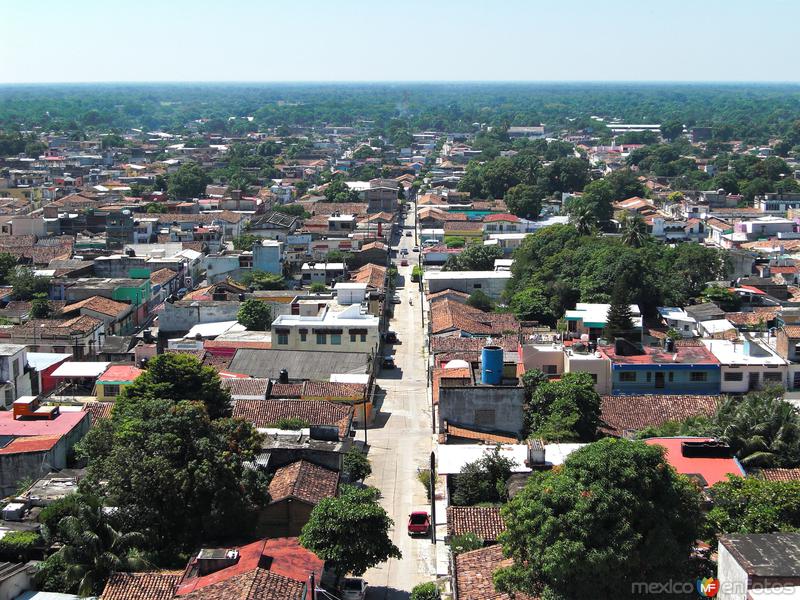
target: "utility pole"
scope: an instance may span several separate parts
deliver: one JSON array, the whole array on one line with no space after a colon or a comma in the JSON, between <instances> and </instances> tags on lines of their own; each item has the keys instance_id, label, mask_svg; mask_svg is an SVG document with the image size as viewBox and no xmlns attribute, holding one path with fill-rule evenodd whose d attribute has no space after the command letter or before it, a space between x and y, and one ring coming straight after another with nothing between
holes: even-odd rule
<instances>
[{"instance_id":1,"label":"utility pole","mask_svg":"<svg viewBox=\"0 0 800 600\"><path fill-rule=\"evenodd\" d=\"M310 595L308 600L316 600L317 598L316 591L315 574L312 570L309 575Z\"/></svg>"},{"instance_id":2,"label":"utility pole","mask_svg":"<svg viewBox=\"0 0 800 600\"><path fill-rule=\"evenodd\" d=\"M431 450L430 457L430 490L431 512L431 541L435 546L436 542L436 511L435 507L436 489L436 467L435 452Z\"/></svg>"}]
</instances>

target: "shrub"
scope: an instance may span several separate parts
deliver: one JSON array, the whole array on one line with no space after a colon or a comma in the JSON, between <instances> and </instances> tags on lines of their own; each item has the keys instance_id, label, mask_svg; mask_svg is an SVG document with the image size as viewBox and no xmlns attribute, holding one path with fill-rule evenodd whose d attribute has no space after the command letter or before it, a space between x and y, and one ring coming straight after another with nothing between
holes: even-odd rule
<instances>
[{"instance_id":1,"label":"shrub","mask_svg":"<svg viewBox=\"0 0 800 600\"><path fill-rule=\"evenodd\" d=\"M445 244L448 248L462 248L466 245L466 241L463 237L451 236L446 236L444 240Z\"/></svg>"},{"instance_id":2,"label":"shrub","mask_svg":"<svg viewBox=\"0 0 800 600\"><path fill-rule=\"evenodd\" d=\"M429 501L431 498L431 483L430 479L431 475L430 469L418 469L417 476L418 480L422 483L426 490L426 494Z\"/></svg>"},{"instance_id":3,"label":"shrub","mask_svg":"<svg viewBox=\"0 0 800 600\"><path fill-rule=\"evenodd\" d=\"M456 556L462 553L482 548L484 544L484 540L474 533L472 531L461 535L453 536L450 541L450 548L453 555Z\"/></svg>"},{"instance_id":4,"label":"shrub","mask_svg":"<svg viewBox=\"0 0 800 600\"><path fill-rule=\"evenodd\" d=\"M365 454L356 446L352 446L349 451L345 454L343 461L343 472L349 481L361 481L370 475L372 471L370 463Z\"/></svg>"},{"instance_id":5,"label":"shrub","mask_svg":"<svg viewBox=\"0 0 800 600\"><path fill-rule=\"evenodd\" d=\"M440 593L435 583L431 582L427 582L416 585L413 589L410 596L410 600L438 600L441 598Z\"/></svg>"},{"instance_id":6,"label":"shrub","mask_svg":"<svg viewBox=\"0 0 800 600\"><path fill-rule=\"evenodd\" d=\"M0 541L0 560L14 562L18 561L25 562L30 559L33 552L40 541L40 537L37 532L27 531L10 531Z\"/></svg>"},{"instance_id":7,"label":"shrub","mask_svg":"<svg viewBox=\"0 0 800 600\"><path fill-rule=\"evenodd\" d=\"M307 428L310 426L309 422L301 418L295 417L285 417L271 424L267 427L285 430L295 430Z\"/></svg>"}]
</instances>

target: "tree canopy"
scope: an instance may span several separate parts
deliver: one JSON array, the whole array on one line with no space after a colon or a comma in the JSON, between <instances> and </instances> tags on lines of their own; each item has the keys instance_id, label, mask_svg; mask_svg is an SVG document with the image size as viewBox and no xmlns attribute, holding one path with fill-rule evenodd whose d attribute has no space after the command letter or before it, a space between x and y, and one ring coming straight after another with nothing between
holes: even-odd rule
<instances>
[{"instance_id":1,"label":"tree canopy","mask_svg":"<svg viewBox=\"0 0 800 600\"><path fill-rule=\"evenodd\" d=\"M148 361L146 370L129 386L123 388L122 397L131 400L156 398L173 402L184 400L195 400L203 403L212 419L230 415L231 403L230 393L221 386L218 373L211 367L203 366L197 358L191 355L180 353L167 353L154 357ZM120 404L117 408L124 409L130 404Z\"/></svg>"},{"instance_id":2,"label":"tree canopy","mask_svg":"<svg viewBox=\"0 0 800 600\"><path fill-rule=\"evenodd\" d=\"M264 331L269 330L272 323L272 310L268 304L255 298L251 298L241 303L237 316L238 322L250 330Z\"/></svg>"},{"instance_id":3,"label":"tree canopy","mask_svg":"<svg viewBox=\"0 0 800 600\"><path fill-rule=\"evenodd\" d=\"M300 537L300 543L323 560L328 561L338 578L348 573L360 576L368 569L391 558L401 559L400 551L389 538L389 531L394 522L377 502L379 491L374 488L362 488L346 485L341 488L339 496L322 499L313 509L309 520L303 528Z\"/></svg>"},{"instance_id":4,"label":"tree canopy","mask_svg":"<svg viewBox=\"0 0 800 600\"><path fill-rule=\"evenodd\" d=\"M637 581L660 582L689 580L689 558L701 520L699 493L694 485L667 465L662 448L620 439L604 439L572 453L560 469L534 473L524 488L501 510L506 527L499 540L506 555L513 559L513 565L495 572L495 586L502 591L519 591L534 595L548 593L558 597L582 599L631 597L631 584Z\"/></svg>"}]
</instances>

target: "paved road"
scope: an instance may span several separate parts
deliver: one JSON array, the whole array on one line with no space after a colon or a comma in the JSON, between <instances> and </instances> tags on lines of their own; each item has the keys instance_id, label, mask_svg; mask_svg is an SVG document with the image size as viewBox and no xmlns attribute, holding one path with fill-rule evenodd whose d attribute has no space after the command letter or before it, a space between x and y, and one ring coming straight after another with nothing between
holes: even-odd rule
<instances>
[{"instance_id":1,"label":"paved road","mask_svg":"<svg viewBox=\"0 0 800 600\"><path fill-rule=\"evenodd\" d=\"M428 509L425 491L416 476L418 467L427 467L432 446L431 429L431 416L426 387L426 365L424 361L424 343L418 286L410 282L411 266L416 263L417 254L410 251L415 241L413 234L413 208L406 221L406 228L412 231L412 237L402 236L396 244L409 249L409 267L398 267L404 286L397 291L403 301L395 307L395 316L391 324L401 343L393 348L397 369L383 371L377 379L378 385L385 393L375 424L368 432L369 455L374 473L365 482L379 488L383 496L381 502L395 522L392 538L403 554L402 560L391 560L367 572L365 578L371 587L367 596L368 600L407 599L413 586L420 582L432 580L435 556L433 547L428 539L410 538L406 531L407 516L414 509ZM359 432L359 439L363 439L363 433ZM408 303L413 298L413 306Z\"/></svg>"}]
</instances>

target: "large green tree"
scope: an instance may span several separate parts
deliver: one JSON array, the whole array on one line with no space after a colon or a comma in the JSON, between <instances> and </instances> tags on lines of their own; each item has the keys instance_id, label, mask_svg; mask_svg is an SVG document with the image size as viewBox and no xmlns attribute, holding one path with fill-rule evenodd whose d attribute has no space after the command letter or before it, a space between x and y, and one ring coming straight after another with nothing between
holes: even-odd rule
<instances>
[{"instance_id":1,"label":"large green tree","mask_svg":"<svg viewBox=\"0 0 800 600\"><path fill-rule=\"evenodd\" d=\"M194 400L202 402L212 419L230 415L231 409L230 392L221 386L218 372L211 367L205 366L194 356L181 353L167 353L154 357L148 361L146 370L130 385L123 389L122 396L130 400L155 398L165 401L177 402L183 400ZM119 408L124 408L128 405L122 404Z\"/></svg>"},{"instance_id":2,"label":"large green tree","mask_svg":"<svg viewBox=\"0 0 800 600\"><path fill-rule=\"evenodd\" d=\"M479 459L465 465L456 477L452 495L452 501L454 505L467 506L483 503L500 503L507 499L506 482L511 474L514 464L512 460L500 453L499 447L495 447L486 453Z\"/></svg>"},{"instance_id":3,"label":"large green tree","mask_svg":"<svg viewBox=\"0 0 800 600\"><path fill-rule=\"evenodd\" d=\"M338 579L347 574L362 575L366 570L391 558L401 559L401 553L388 536L394 522L378 503L379 491L374 488L362 488L346 485L341 488L339 496L322 499L314 508L300 535L300 544L330 564Z\"/></svg>"},{"instance_id":4,"label":"large green tree","mask_svg":"<svg viewBox=\"0 0 800 600\"><path fill-rule=\"evenodd\" d=\"M103 494L108 504L116 507L124 529L143 532L148 538L148 549L164 560L169 560L175 553L192 550L201 540L231 537L249 533L255 510L268 501L267 482L261 473L245 466L260 449L261 437L249 423L239 419L210 419L203 403L183 400L175 402L156 398L129 397L124 393L117 401L111 418L98 423L79 444L79 455L88 460L88 473L81 486Z\"/></svg>"},{"instance_id":5,"label":"large green tree","mask_svg":"<svg viewBox=\"0 0 800 600\"><path fill-rule=\"evenodd\" d=\"M503 256L502 249L498 246L494 245L472 244L459 253L450 256L442 269L446 271L490 271L494 269L494 261Z\"/></svg>"},{"instance_id":6,"label":"large green tree","mask_svg":"<svg viewBox=\"0 0 800 600\"><path fill-rule=\"evenodd\" d=\"M571 454L560 469L532 474L525 488L502 509L506 530L499 538L505 554L513 559L513 565L499 570L494 577L496 587L502 591L518 591L533 595L544 594L576 600L594 600L600 598L633 598L631 583L681 581L689 579L689 558L701 521L700 500L697 488L687 479L679 475L666 463L663 448L620 439L603 439Z\"/></svg>"},{"instance_id":7,"label":"large green tree","mask_svg":"<svg viewBox=\"0 0 800 600\"><path fill-rule=\"evenodd\" d=\"M600 422L600 397L594 389L594 383L589 373L571 372L563 375L558 381L539 381L533 389L525 406L525 420L526 430L536 437L540 437L550 441L566 442L573 441L591 441L595 439L598 426ZM530 382L534 376L526 381Z\"/></svg>"},{"instance_id":8,"label":"large green tree","mask_svg":"<svg viewBox=\"0 0 800 600\"><path fill-rule=\"evenodd\" d=\"M268 304L255 298L251 298L241 303L237 316L237 321L250 330L265 331L270 329L272 322L272 311Z\"/></svg>"},{"instance_id":9,"label":"large green tree","mask_svg":"<svg viewBox=\"0 0 800 600\"><path fill-rule=\"evenodd\" d=\"M193 162L181 164L177 171L169 176L167 191L171 198L178 199L190 199L202 196L205 192L206 186L212 181L202 166Z\"/></svg>"},{"instance_id":10,"label":"large green tree","mask_svg":"<svg viewBox=\"0 0 800 600\"><path fill-rule=\"evenodd\" d=\"M717 483L709 489L709 494L713 501L713 505L706 517L707 539L714 539L718 536L727 533L765 533L793 531L800 531L800 481L783 482L779 481L767 481L756 476L746 477L734 477Z\"/></svg>"},{"instance_id":11,"label":"large green tree","mask_svg":"<svg viewBox=\"0 0 800 600\"><path fill-rule=\"evenodd\" d=\"M539 189L535 186L527 184L518 184L507 191L504 197L507 206L510 212L520 217L528 219L537 219L542 209L542 199Z\"/></svg>"}]
</instances>

